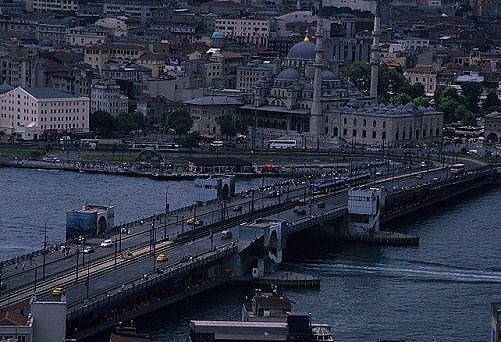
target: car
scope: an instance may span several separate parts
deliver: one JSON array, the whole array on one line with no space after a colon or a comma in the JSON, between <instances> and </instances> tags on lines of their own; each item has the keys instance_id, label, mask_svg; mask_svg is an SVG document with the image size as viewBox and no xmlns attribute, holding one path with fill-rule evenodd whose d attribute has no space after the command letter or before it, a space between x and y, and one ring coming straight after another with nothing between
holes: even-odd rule
<instances>
[{"instance_id":1,"label":"car","mask_svg":"<svg viewBox=\"0 0 501 342\"><path fill-rule=\"evenodd\" d=\"M439 179L439 177L433 177L433 181L438 181Z\"/></svg>"},{"instance_id":2,"label":"car","mask_svg":"<svg viewBox=\"0 0 501 342\"><path fill-rule=\"evenodd\" d=\"M279 196L279 192L277 191L273 191L269 193L268 193L267 197L270 198L275 198Z\"/></svg>"},{"instance_id":3,"label":"car","mask_svg":"<svg viewBox=\"0 0 501 342\"><path fill-rule=\"evenodd\" d=\"M221 239L231 239L232 237L232 232L227 230L223 230L225 231L222 231Z\"/></svg>"},{"instance_id":4,"label":"car","mask_svg":"<svg viewBox=\"0 0 501 342\"><path fill-rule=\"evenodd\" d=\"M65 294L65 290L64 289L60 287L57 287L52 290L52 295L55 296L60 296Z\"/></svg>"},{"instance_id":5,"label":"car","mask_svg":"<svg viewBox=\"0 0 501 342\"><path fill-rule=\"evenodd\" d=\"M296 214L301 216L306 214L306 210L303 208L296 208L295 210L294 208L294 213L296 213Z\"/></svg>"},{"instance_id":6,"label":"car","mask_svg":"<svg viewBox=\"0 0 501 342\"><path fill-rule=\"evenodd\" d=\"M417 174L416 177L416 179L422 179L423 178L422 174Z\"/></svg>"},{"instance_id":7,"label":"car","mask_svg":"<svg viewBox=\"0 0 501 342\"><path fill-rule=\"evenodd\" d=\"M102 247L112 247L113 245L113 243L111 239L105 239L107 240L103 240L100 245Z\"/></svg>"},{"instance_id":8,"label":"car","mask_svg":"<svg viewBox=\"0 0 501 342\"><path fill-rule=\"evenodd\" d=\"M324 202L321 202L317 204L318 208L325 208L326 206Z\"/></svg>"},{"instance_id":9,"label":"car","mask_svg":"<svg viewBox=\"0 0 501 342\"><path fill-rule=\"evenodd\" d=\"M85 246L83 249L83 253L86 254L94 253L95 252L94 247L90 246Z\"/></svg>"},{"instance_id":10,"label":"car","mask_svg":"<svg viewBox=\"0 0 501 342\"><path fill-rule=\"evenodd\" d=\"M426 162L422 161L420 164L420 167L424 168L425 166L426 168Z\"/></svg>"},{"instance_id":11,"label":"car","mask_svg":"<svg viewBox=\"0 0 501 342\"><path fill-rule=\"evenodd\" d=\"M159 268L156 269L156 274L163 274L164 272L165 271Z\"/></svg>"},{"instance_id":12,"label":"car","mask_svg":"<svg viewBox=\"0 0 501 342\"><path fill-rule=\"evenodd\" d=\"M188 225L192 225L197 226L203 225L203 221L193 218L191 218L186 221L186 222Z\"/></svg>"},{"instance_id":13,"label":"car","mask_svg":"<svg viewBox=\"0 0 501 342\"><path fill-rule=\"evenodd\" d=\"M233 212L241 212L242 210L242 206L236 206L232 208Z\"/></svg>"},{"instance_id":14,"label":"car","mask_svg":"<svg viewBox=\"0 0 501 342\"><path fill-rule=\"evenodd\" d=\"M158 262L165 262L169 259L168 258L165 253L161 253L157 255L156 260Z\"/></svg>"},{"instance_id":15,"label":"car","mask_svg":"<svg viewBox=\"0 0 501 342\"><path fill-rule=\"evenodd\" d=\"M193 259L194 258L190 255L186 255L184 256L179 260L182 262L191 262Z\"/></svg>"}]
</instances>

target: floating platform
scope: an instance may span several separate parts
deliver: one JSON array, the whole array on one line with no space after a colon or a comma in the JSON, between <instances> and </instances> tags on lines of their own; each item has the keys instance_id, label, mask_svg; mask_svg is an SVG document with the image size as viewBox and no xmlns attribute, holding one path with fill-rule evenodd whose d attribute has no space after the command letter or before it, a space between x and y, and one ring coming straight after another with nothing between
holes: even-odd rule
<instances>
[{"instance_id":1,"label":"floating platform","mask_svg":"<svg viewBox=\"0 0 501 342\"><path fill-rule=\"evenodd\" d=\"M286 271L278 271L271 274L266 275L261 278L252 278L253 283L260 286L276 285L280 288L299 288L316 289L320 288L320 284L321 280L320 277L312 275Z\"/></svg>"},{"instance_id":2,"label":"floating platform","mask_svg":"<svg viewBox=\"0 0 501 342\"><path fill-rule=\"evenodd\" d=\"M395 232L383 231L379 231L372 234L364 235L349 235L338 238L339 240L348 241L367 243L383 245L396 246L419 246L419 237L409 235Z\"/></svg>"}]
</instances>

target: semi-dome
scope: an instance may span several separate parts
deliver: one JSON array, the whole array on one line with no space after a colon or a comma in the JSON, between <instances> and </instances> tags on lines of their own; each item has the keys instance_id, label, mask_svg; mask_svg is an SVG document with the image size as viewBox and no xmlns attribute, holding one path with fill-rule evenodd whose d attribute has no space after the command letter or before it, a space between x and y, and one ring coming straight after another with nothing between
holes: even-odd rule
<instances>
[{"instance_id":1,"label":"semi-dome","mask_svg":"<svg viewBox=\"0 0 501 342\"><path fill-rule=\"evenodd\" d=\"M303 89L303 90L308 91L313 91L314 89L314 87L312 83L309 83L305 85Z\"/></svg>"},{"instance_id":2,"label":"semi-dome","mask_svg":"<svg viewBox=\"0 0 501 342\"><path fill-rule=\"evenodd\" d=\"M211 38L212 39L223 39L224 37L223 33L219 32L220 31L216 31L212 33Z\"/></svg>"},{"instance_id":3,"label":"semi-dome","mask_svg":"<svg viewBox=\"0 0 501 342\"><path fill-rule=\"evenodd\" d=\"M300 75L298 71L292 68L286 68L279 72L279 73L276 77L277 80L296 80L300 78Z\"/></svg>"},{"instance_id":4,"label":"semi-dome","mask_svg":"<svg viewBox=\"0 0 501 342\"><path fill-rule=\"evenodd\" d=\"M408 112L414 112L418 111L418 108L414 103L410 102L408 103L404 106L404 110Z\"/></svg>"},{"instance_id":5,"label":"semi-dome","mask_svg":"<svg viewBox=\"0 0 501 342\"><path fill-rule=\"evenodd\" d=\"M325 70L321 72L321 79L324 80L333 80L337 79L336 74L331 71Z\"/></svg>"},{"instance_id":6,"label":"semi-dome","mask_svg":"<svg viewBox=\"0 0 501 342\"><path fill-rule=\"evenodd\" d=\"M287 57L289 59L313 60L315 59L315 44L311 42L307 39L304 40L304 41L297 43L294 45L292 47L289 51Z\"/></svg>"}]
</instances>

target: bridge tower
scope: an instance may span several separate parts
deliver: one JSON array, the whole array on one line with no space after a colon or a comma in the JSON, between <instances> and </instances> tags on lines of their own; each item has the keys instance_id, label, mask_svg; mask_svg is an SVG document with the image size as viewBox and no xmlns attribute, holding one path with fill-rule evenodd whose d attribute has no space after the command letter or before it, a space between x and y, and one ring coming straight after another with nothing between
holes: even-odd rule
<instances>
[{"instance_id":1,"label":"bridge tower","mask_svg":"<svg viewBox=\"0 0 501 342\"><path fill-rule=\"evenodd\" d=\"M349 229L349 235L365 235L372 234L379 231L380 219L383 212L385 195L381 188L355 188L349 190L348 197Z\"/></svg>"}]
</instances>

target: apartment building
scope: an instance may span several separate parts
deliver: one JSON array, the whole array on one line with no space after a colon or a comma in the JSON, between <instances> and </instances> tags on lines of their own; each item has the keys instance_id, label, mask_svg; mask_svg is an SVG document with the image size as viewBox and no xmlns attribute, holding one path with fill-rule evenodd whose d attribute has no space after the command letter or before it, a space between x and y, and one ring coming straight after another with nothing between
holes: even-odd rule
<instances>
[{"instance_id":1,"label":"apartment building","mask_svg":"<svg viewBox=\"0 0 501 342\"><path fill-rule=\"evenodd\" d=\"M101 80L94 83L91 88L91 112L100 111L104 111L116 116L121 113L124 113L128 111L128 98L124 95L120 93L120 86L115 82L111 80Z\"/></svg>"},{"instance_id":2,"label":"apartment building","mask_svg":"<svg viewBox=\"0 0 501 342\"><path fill-rule=\"evenodd\" d=\"M415 67L407 70L404 74L407 80L413 85L417 83L423 84L424 88L425 94L429 96L433 96L437 86L437 77L438 71L433 66L429 65L419 65Z\"/></svg>"},{"instance_id":3,"label":"apartment building","mask_svg":"<svg viewBox=\"0 0 501 342\"><path fill-rule=\"evenodd\" d=\"M66 12L76 12L78 8L78 0L28 0L28 2L32 3L32 7L29 5L26 7L31 9L35 12L47 12L51 11Z\"/></svg>"},{"instance_id":4,"label":"apartment building","mask_svg":"<svg viewBox=\"0 0 501 342\"><path fill-rule=\"evenodd\" d=\"M61 91L49 88L37 88L17 87L0 95L0 131L8 135L18 135L25 140L29 140L36 139L44 130L53 130L73 132L88 132L89 128L89 98L85 97L77 97Z\"/></svg>"},{"instance_id":5,"label":"apartment building","mask_svg":"<svg viewBox=\"0 0 501 342\"><path fill-rule=\"evenodd\" d=\"M106 44L91 46L85 48L84 58L84 62L102 71L104 64L111 60L116 60L121 62L130 61L137 61L139 58L146 50L144 46L140 44L116 43L109 43L111 44Z\"/></svg>"},{"instance_id":6,"label":"apartment building","mask_svg":"<svg viewBox=\"0 0 501 342\"><path fill-rule=\"evenodd\" d=\"M215 27L216 31L220 32L226 37L234 39L242 43L248 44L252 44L253 46L268 47L268 44L270 36L270 23L268 20L260 19L250 19L228 18L219 18L215 20Z\"/></svg>"}]
</instances>

